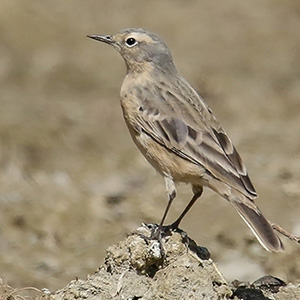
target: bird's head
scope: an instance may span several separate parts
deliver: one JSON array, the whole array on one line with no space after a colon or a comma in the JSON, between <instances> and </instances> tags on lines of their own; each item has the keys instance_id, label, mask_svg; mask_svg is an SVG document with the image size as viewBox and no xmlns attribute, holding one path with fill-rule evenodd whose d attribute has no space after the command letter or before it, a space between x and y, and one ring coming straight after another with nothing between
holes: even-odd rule
<instances>
[{"instance_id":1,"label":"bird's head","mask_svg":"<svg viewBox=\"0 0 300 300\"><path fill-rule=\"evenodd\" d=\"M151 68L163 70L165 72L173 72L176 70L173 62L172 56L168 48L158 35L141 29L130 28L122 31L114 35L96 35L98 34L88 35L88 37L113 46L122 56L126 63L128 72L133 72L140 71Z\"/></svg>"}]
</instances>

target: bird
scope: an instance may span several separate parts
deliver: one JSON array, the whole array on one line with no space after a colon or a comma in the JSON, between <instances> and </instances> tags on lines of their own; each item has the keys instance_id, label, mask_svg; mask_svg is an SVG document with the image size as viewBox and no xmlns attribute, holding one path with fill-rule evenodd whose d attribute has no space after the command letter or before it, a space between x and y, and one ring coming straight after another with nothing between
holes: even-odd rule
<instances>
[{"instance_id":1,"label":"bird","mask_svg":"<svg viewBox=\"0 0 300 300\"><path fill-rule=\"evenodd\" d=\"M111 46L118 51L125 61L127 71L120 91L120 101L125 121L134 142L147 161L151 164L164 179L168 198L168 202L159 226L162 228L171 205L176 196L176 183L181 182L191 184L193 196L182 213L171 225L171 229L177 229L183 218L203 192L203 187L209 188L227 200L235 209L251 230L259 242L267 251L276 252L284 251L283 243L273 229L270 222L266 219L253 200L257 198L257 194L242 160L231 140L219 123L214 114L200 95L182 76L175 66L171 52L165 42L156 34L140 28L129 28L112 35L105 35L91 34L86 37L102 42Z\"/></svg>"}]
</instances>

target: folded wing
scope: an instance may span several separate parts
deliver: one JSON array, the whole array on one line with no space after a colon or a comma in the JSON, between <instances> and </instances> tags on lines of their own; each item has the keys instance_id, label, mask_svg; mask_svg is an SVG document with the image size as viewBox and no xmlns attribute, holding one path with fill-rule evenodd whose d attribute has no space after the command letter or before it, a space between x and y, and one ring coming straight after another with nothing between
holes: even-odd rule
<instances>
[{"instance_id":1,"label":"folded wing","mask_svg":"<svg viewBox=\"0 0 300 300\"><path fill-rule=\"evenodd\" d=\"M197 93L192 94L194 101L187 101L179 94L161 94L157 95L153 92L153 99L141 99L138 121L140 126L145 133L157 142L181 157L191 162L202 166L215 177L239 191L250 199L256 198L257 194L248 176L247 171L238 153L230 140L209 109Z\"/></svg>"}]
</instances>

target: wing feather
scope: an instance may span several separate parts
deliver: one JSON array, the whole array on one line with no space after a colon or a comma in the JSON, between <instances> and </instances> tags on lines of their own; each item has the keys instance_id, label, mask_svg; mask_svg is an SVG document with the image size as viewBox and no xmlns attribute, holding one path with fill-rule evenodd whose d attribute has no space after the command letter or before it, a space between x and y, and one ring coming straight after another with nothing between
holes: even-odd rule
<instances>
[{"instance_id":1,"label":"wing feather","mask_svg":"<svg viewBox=\"0 0 300 300\"><path fill-rule=\"evenodd\" d=\"M172 94L165 88L157 88L152 91L149 89L145 99L139 97L140 105L138 120L139 125L145 133L159 143L183 158L193 163L198 164L205 168L211 174L239 191L251 199L256 198L257 194L251 182L246 169L241 158L227 135L201 97L187 83L178 81L176 87L172 86ZM139 92L139 96L143 93Z\"/></svg>"}]
</instances>

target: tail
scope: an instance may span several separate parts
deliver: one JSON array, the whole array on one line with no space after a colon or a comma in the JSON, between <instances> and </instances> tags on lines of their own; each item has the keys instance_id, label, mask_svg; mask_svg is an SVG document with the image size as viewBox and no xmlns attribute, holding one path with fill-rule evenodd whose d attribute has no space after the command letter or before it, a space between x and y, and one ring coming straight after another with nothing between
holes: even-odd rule
<instances>
[{"instance_id":1,"label":"tail","mask_svg":"<svg viewBox=\"0 0 300 300\"><path fill-rule=\"evenodd\" d=\"M263 216L261 212L252 199L239 191L236 190L231 187L223 182L209 175L208 180L208 186L231 203L245 222L249 227L252 231L257 239L264 248L268 251L277 252L281 252L285 250L283 244L271 226L269 221Z\"/></svg>"},{"instance_id":2,"label":"tail","mask_svg":"<svg viewBox=\"0 0 300 300\"><path fill-rule=\"evenodd\" d=\"M271 226L269 221L264 217L260 211L252 201L247 199L247 200L252 202L251 207L241 202L233 201L229 201L235 208L239 214L252 231L257 239L264 248L268 251L276 252L280 252L284 251L284 247L282 242L275 232Z\"/></svg>"}]
</instances>

